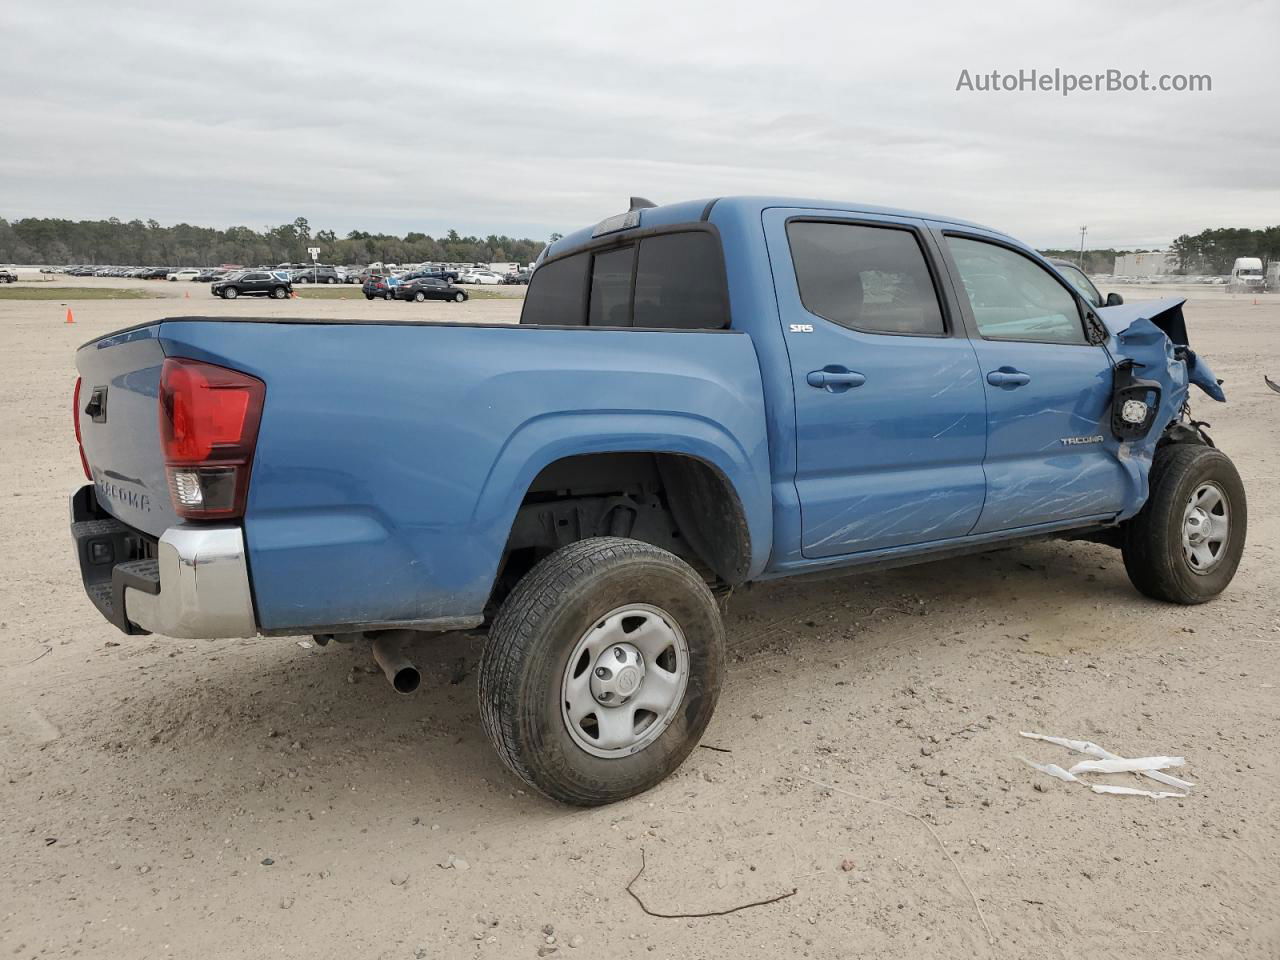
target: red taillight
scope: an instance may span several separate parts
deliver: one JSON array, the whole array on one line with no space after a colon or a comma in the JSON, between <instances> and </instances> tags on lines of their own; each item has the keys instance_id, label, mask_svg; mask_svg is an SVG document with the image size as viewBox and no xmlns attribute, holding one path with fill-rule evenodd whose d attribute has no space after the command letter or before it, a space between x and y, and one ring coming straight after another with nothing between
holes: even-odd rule
<instances>
[{"instance_id":1,"label":"red taillight","mask_svg":"<svg viewBox=\"0 0 1280 960\"><path fill-rule=\"evenodd\" d=\"M73 393L73 417L74 431L82 466L86 479L93 480L92 474L84 451L80 423L80 401L82 378L77 377Z\"/></svg>"},{"instance_id":2,"label":"red taillight","mask_svg":"<svg viewBox=\"0 0 1280 960\"><path fill-rule=\"evenodd\" d=\"M191 519L242 517L265 393L264 382L240 372L208 363L182 358L167 358L162 366L159 399L159 424L171 496L177 515Z\"/></svg>"}]
</instances>

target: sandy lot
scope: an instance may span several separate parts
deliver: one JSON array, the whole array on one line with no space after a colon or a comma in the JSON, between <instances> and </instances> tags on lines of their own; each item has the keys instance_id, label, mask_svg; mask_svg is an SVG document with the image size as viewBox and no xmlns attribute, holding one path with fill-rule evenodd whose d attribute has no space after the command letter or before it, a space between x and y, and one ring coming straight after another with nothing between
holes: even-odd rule
<instances>
[{"instance_id":1,"label":"sandy lot","mask_svg":"<svg viewBox=\"0 0 1280 960\"><path fill-rule=\"evenodd\" d=\"M82 593L67 537L66 494L82 482L69 420L74 347L91 337L141 320L178 313L515 319L517 303L480 301L464 305L305 301L271 302L169 301L81 302L71 327L59 302L0 302L0 518L7 548L0 557L0 955L19 957L602 957L1010 957L1280 957L1280 582L1275 544L1280 533L1280 397L1264 388L1262 372L1280 377L1280 296L1259 303L1200 288L1188 308L1193 342L1226 381L1229 404L1195 403L1219 444L1237 460L1251 498L1249 545L1234 587L1218 602L1187 610L1146 601L1130 588L1116 552L1094 544L1044 544L891 572L755 588L730 604L731 670L703 748L675 776L646 796L605 809L579 812L529 794L502 769L479 728L473 679L480 639L446 635L420 648L425 685L414 697L397 698L359 647L302 648L296 639L202 642L123 637L102 621ZM1064 763L1069 753L1016 737L1022 729L1093 740L1124 755L1185 754L1197 789L1186 801L1105 797L1035 774L1017 756ZM647 870L634 889L655 912L705 912L797 889L793 898L716 919L650 918L625 891L646 852ZM994 938L989 940L974 902L925 824L934 829L971 888ZM822 790L805 777L832 783L893 808Z\"/></svg>"}]
</instances>

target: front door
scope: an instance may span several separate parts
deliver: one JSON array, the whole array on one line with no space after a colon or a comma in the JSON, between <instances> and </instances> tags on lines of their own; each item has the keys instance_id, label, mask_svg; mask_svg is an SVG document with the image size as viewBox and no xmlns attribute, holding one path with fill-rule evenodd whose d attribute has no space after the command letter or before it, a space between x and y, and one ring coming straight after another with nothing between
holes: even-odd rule
<instances>
[{"instance_id":1,"label":"front door","mask_svg":"<svg viewBox=\"0 0 1280 960\"><path fill-rule=\"evenodd\" d=\"M1112 362L1104 347L1087 343L1079 299L1061 280L1027 254L995 239L947 232L941 241L948 254L958 297L972 329L987 396L988 434L984 467L988 483L986 503L974 533L985 533L1111 514L1122 507L1127 478L1110 442L1109 407L1113 382Z\"/></svg>"},{"instance_id":2,"label":"front door","mask_svg":"<svg viewBox=\"0 0 1280 960\"><path fill-rule=\"evenodd\" d=\"M863 217L818 210L773 209L765 212L765 229L791 367L795 402L797 455L796 486L801 509L803 556L819 558L941 540L968 534L980 514L986 485L982 470L986 429L985 398L974 349L940 296L937 271L926 255L924 226L918 221Z\"/></svg>"}]
</instances>

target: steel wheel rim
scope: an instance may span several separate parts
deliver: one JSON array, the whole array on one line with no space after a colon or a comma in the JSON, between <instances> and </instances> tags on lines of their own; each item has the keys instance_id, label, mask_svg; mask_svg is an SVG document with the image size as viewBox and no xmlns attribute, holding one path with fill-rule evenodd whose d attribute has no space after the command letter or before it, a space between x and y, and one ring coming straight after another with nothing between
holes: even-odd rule
<instances>
[{"instance_id":1,"label":"steel wheel rim","mask_svg":"<svg viewBox=\"0 0 1280 960\"><path fill-rule=\"evenodd\" d=\"M623 605L598 618L576 643L566 663L562 679L560 703L563 722L576 745L592 756L609 759L633 756L656 741L676 717L688 683L690 664L688 644L677 621L668 613L652 605L635 603Z\"/></svg>"},{"instance_id":2,"label":"steel wheel rim","mask_svg":"<svg viewBox=\"0 0 1280 960\"><path fill-rule=\"evenodd\" d=\"M1199 485L1189 497L1184 510L1182 526L1182 544L1184 559L1189 569L1197 575L1205 575L1213 571L1224 559L1230 535L1230 511L1227 496L1220 486L1211 481Z\"/></svg>"}]
</instances>

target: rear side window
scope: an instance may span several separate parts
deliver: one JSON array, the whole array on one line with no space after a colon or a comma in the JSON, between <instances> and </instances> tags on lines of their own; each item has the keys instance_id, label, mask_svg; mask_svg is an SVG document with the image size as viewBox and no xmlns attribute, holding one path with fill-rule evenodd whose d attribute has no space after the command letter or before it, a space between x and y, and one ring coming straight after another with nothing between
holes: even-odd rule
<instances>
[{"instance_id":1,"label":"rear side window","mask_svg":"<svg viewBox=\"0 0 1280 960\"><path fill-rule=\"evenodd\" d=\"M584 298L586 293L587 270L591 258L589 254L582 253L546 264L538 268L533 274L522 311L520 323L543 325L584 325L586 321Z\"/></svg>"},{"instance_id":2,"label":"rear side window","mask_svg":"<svg viewBox=\"0 0 1280 960\"><path fill-rule=\"evenodd\" d=\"M724 284L719 246L715 236L708 232L690 232L656 236L643 240L639 247L634 299L634 323L635 327L694 329L718 329L728 325L727 300Z\"/></svg>"},{"instance_id":3,"label":"rear side window","mask_svg":"<svg viewBox=\"0 0 1280 960\"><path fill-rule=\"evenodd\" d=\"M873 333L944 336L945 326L936 291L918 240L910 230L845 223L793 221L786 227L802 303L808 311L847 328Z\"/></svg>"},{"instance_id":4,"label":"rear side window","mask_svg":"<svg viewBox=\"0 0 1280 960\"><path fill-rule=\"evenodd\" d=\"M578 254L541 266L534 272L521 317L521 324L578 325L679 329L720 329L729 325L726 288L718 238L707 230L654 235L626 246Z\"/></svg>"}]
</instances>

